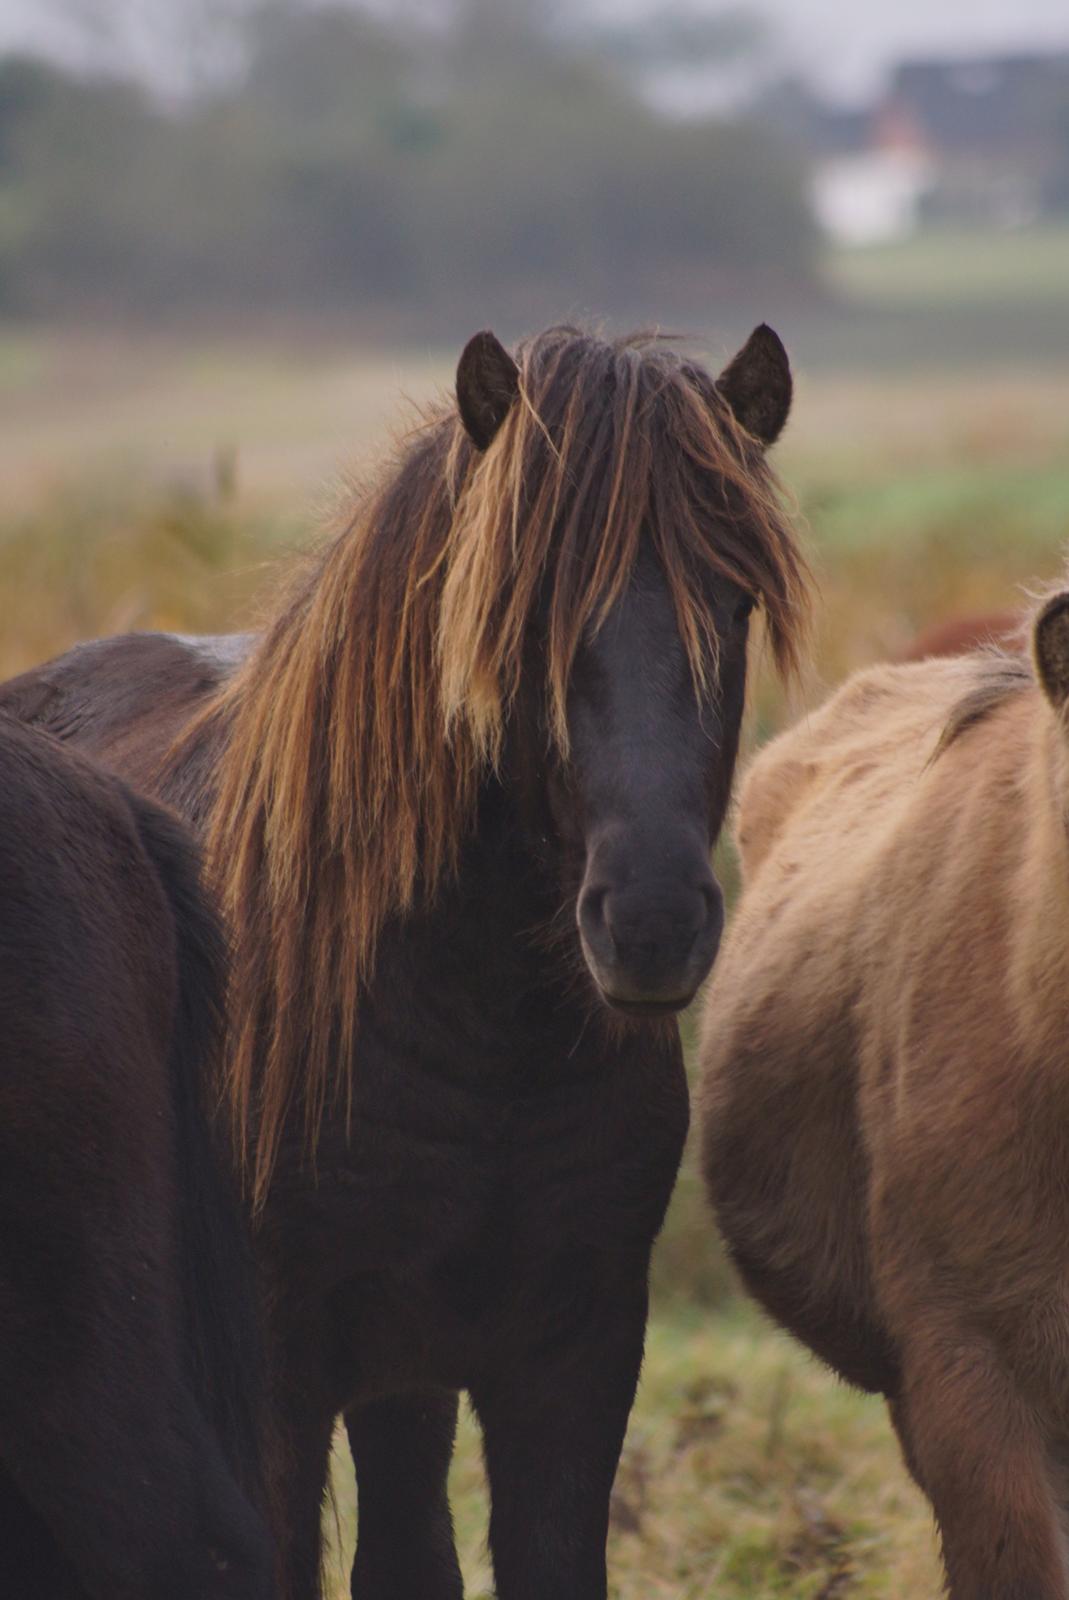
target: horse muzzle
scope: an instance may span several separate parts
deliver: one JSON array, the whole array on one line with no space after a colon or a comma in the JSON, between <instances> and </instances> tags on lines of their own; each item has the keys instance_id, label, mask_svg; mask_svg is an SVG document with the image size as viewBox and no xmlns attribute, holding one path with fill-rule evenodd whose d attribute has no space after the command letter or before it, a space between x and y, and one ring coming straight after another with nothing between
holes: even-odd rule
<instances>
[{"instance_id":1,"label":"horse muzzle","mask_svg":"<svg viewBox=\"0 0 1069 1600\"><path fill-rule=\"evenodd\" d=\"M724 925L723 897L711 871L694 885L614 887L595 883L585 885L578 900L577 917L583 954L602 998L614 1009L633 1016L653 1017L676 1014L687 1006L712 967Z\"/></svg>"}]
</instances>

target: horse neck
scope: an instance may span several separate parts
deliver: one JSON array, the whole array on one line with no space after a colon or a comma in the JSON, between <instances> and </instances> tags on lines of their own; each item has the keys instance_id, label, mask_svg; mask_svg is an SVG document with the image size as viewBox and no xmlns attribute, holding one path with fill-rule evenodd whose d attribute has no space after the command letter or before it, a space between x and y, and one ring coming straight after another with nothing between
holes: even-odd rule
<instances>
[{"instance_id":1,"label":"horse neck","mask_svg":"<svg viewBox=\"0 0 1069 1600\"><path fill-rule=\"evenodd\" d=\"M460 1079L497 1079L529 1061L544 1079L557 1062L573 1076L599 1068L618 1052L581 959L572 897L528 843L535 832L518 786L488 780L480 797L477 826L463 847L457 875L442 882L432 902L388 923L380 932L375 971L358 1021L362 1051L374 1036L388 1053L423 1063L438 1074ZM206 824L215 777L230 731L225 722L200 729L166 784L164 797L201 832Z\"/></svg>"},{"instance_id":2,"label":"horse neck","mask_svg":"<svg viewBox=\"0 0 1069 1600\"><path fill-rule=\"evenodd\" d=\"M595 1058L602 1031L592 1019L598 1008L582 965L571 907L559 882L526 844L515 795L497 786L483 794L478 828L464 847L458 873L439 888L433 903L384 928L368 1000L377 1033L456 1077L498 1075L528 1058L541 1072L549 1062L568 1059L583 1038L587 1066Z\"/></svg>"},{"instance_id":3,"label":"horse neck","mask_svg":"<svg viewBox=\"0 0 1069 1600\"><path fill-rule=\"evenodd\" d=\"M1025 770L1021 775L1021 856L1011 896L1015 926L1010 939L1010 987L1022 1031L1034 1038L1036 1045L1053 1047L1062 1058L1069 1015L1069 751L1062 731L1037 692L1034 700L1035 716Z\"/></svg>"}]
</instances>

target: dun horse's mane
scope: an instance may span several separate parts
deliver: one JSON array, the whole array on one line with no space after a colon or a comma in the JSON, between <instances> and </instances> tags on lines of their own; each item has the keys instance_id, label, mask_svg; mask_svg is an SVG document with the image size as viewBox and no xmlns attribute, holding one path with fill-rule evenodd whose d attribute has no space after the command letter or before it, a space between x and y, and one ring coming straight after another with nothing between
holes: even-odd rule
<instances>
[{"instance_id":1,"label":"dun horse's mane","mask_svg":"<svg viewBox=\"0 0 1069 1600\"><path fill-rule=\"evenodd\" d=\"M566 700L570 669L584 630L598 627L626 585L646 528L665 570L696 685L704 695L715 688L717 630L705 580L717 573L736 581L760 603L775 661L785 674L797 667L808 610L807 567L758 444L734 420L708 375L673 348L644 335L614 342L560 327L520 346L520 396L484 454L470 443L451 404L428 416L307 571L243 668L199 720L227 728L209 825L209 849L233 936L228 1092L258 1205L265 1197L284 1128L296 1113L313 1141L329 1099L350 1094L358 1007L385 920L427 899L456 866L481 785L497 759L536 618L545 643L541 656L547 737L567 753Z\"/></svg>"},{"instance_id":2,"label":"dun horse's mane","mask_svg":"<svg viewBox=\"0 0 1069 1600\"><path fill-rule=\"evenodd\" d=\"M970 662L974 680L951 709L932 759L937 759L964 734L984 721L1004 704L1009 698L1034 684L1035 678L1030 662L1022 656L993 646L976 651Z\"/></svg>"}]
</instances>

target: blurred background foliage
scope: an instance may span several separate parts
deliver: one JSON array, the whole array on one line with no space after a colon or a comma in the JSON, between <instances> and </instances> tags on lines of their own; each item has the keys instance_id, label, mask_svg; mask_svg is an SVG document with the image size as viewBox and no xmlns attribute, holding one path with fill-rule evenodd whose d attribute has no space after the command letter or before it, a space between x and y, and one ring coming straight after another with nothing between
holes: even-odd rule
<instances>
[{"instance_id":1,"label":"blurred background foliage","mask_svg":"<svg viewBox=\"0 0 1069 1600\"><path fill-rule=\"evenodd\" d=\"M230 67L221 82L195 74L180 95L117 74L14 55L0 62L0 303L10 311L79 312L95 308L151 313L305 306L352 309L421 330L447 328L487 304L525 324L574 308L611 312L658 304L663 314L721 299L753 273L804 289L814 284L817 235L803 195L801 164L782 140L745 118L679 121L650 107L630 73L625 33L606 51L543 4L466 0L422 25L402 7L383 11L265 4L227 17ZM743 47L729 29L689 41L693 48L729 52Z\"/></svg>"}]
</instances>

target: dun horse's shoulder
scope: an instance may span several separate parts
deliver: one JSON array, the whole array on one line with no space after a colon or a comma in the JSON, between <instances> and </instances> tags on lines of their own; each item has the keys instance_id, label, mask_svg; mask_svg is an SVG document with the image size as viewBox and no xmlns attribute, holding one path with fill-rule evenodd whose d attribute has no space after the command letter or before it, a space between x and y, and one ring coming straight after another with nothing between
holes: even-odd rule
<instances>
[{"instance_id":1,"label":"dun horse's shoulder","mask_svg":"<svg viewBox=\"0 0 1069 1600\"><path fill-rule=\"evenodd\" d=\"M765 747L752 764L741 787L736 835L746 878L753 873L815 792L834 792L836 811L842 817L848 789L856 804L866 808L885 782L879 775L904 763L919 772L933 749L947 711L961 687L961 668L950 661L917 665L877 665L854 674L823 705Z\"/></svg>"},{"instance_id":2,"label":"dun horse's shoulder","mask_svg":"<svg viewBox=\"0 0 1069 1600\"><path fill-rule=\"evenodd\" d=\"M941 689L959 681L961 674L956 662L948 661L937 663L879 664L854 673L829 700L813 720L822 738L839 733L847 735L859 726L867 728L878 720L911 714L915 708L939 698Z\"/></svg>"},{"instance_id":3,"label":"dun horse's shoulder","mask_svg":"<svg viewBox=\"0 0 1069 1600\"><path fill-rule=\"evenodd\" d=\"M788 762L771 767L758 763L749 772L740 792L735 831L735 836L744 878L748 881L764 859L780 833L797 797L798 783L804 784L807 776L804 763Z\"/></svg>"},{"instance_id":4,"label":"dun horse's shoulder","mask_svg":"<svg viewBox=\"0 0 1069 1600\"><path fill-rule=\"evenodd\" d=\"M937 730L970 681L964 662L949 660L869 667L852 675L818 710L803 718L785 738L790 741L789 754L797 759L801 755L839 766L851 751L864 749L876 754L882 745L890 751L900 747L910 728Z\"/></svg>"}]
</instances>

